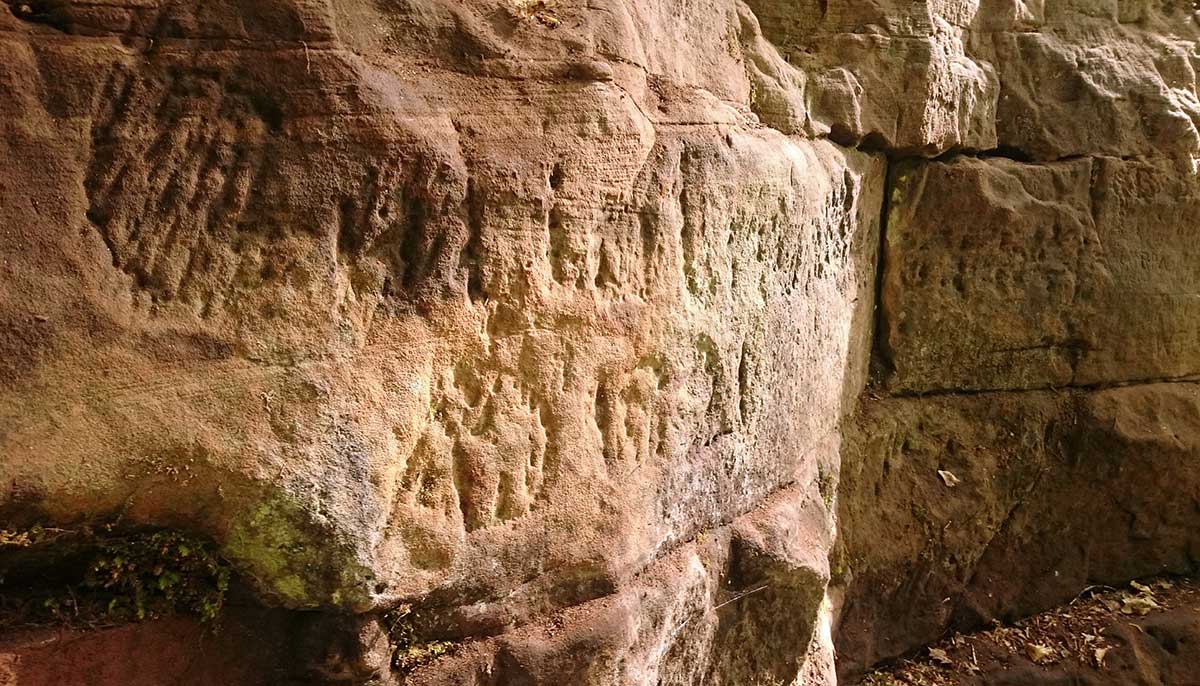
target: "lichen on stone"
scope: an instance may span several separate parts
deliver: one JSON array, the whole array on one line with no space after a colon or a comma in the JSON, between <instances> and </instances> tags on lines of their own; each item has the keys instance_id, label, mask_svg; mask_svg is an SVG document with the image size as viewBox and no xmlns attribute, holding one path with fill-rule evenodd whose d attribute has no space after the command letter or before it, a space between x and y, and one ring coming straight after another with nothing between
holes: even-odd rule
<instances>
[{"instance_id":1,"label":"lichen on stone","mask_svg":"<svg viewBox=\"0 0 1200 686\"><path fill-rule=\"evenodd\" d=\"M363 610L370 602L369 586L371 573L354 558L353 551L339 545L335 536L322 529L296 499L282 493L261 503L235 525L221 551L267 595L276 597L284 606L301 608L306 607L337 606Z\"/></svg>"}]
</instances>

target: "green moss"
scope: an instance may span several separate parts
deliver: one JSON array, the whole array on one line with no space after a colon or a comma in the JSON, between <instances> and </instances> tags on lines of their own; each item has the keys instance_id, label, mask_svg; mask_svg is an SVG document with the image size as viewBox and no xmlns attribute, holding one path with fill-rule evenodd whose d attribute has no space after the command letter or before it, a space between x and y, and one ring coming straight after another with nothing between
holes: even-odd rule
<instances>
[{"instance_id":1,"label":"green moss","mask_svg":"<svg viewBox=\"0 0 1200 686\"><path fill-rule=\"evenodd\" d=\"M359 609L369 604L370 571L357 562L354 555L325 528L314 523L313 518L299 503L287 496L280 495L261 504L234 527L223 549L224 555L249 577L256 581L262 591L275 597L285 605L292 607L315 607L333 605Z\"/></svg>"},{"instance_id":2,"label":"green moss","mask_svg":"<svg viewBox=\"0 0 1200 686\"><path fill-rule=\"evenodd\" d=\"M849 562L848 557L843 545L839 543L831 552L829 557L830 569L830 576L829 585L834 586L844 585L849 582L851 575L851 568Z\"/></svg>"},{"instance_id":3,"label":"green moss","mask_svg":"<svg viewBox=\"0 0 1200 686\"><path fill-rule=\"evenodd\" d=\"M833 476L823 464L818 464L818 468L817 483L818 491L826 507L832 507L833 501L836 494L836 490Z\"/></svg>"},{"instance_id":4,"label":"green moss","mask_svg":"<svg viewBox=\"0 0 1200 686\"><path fill-rule=\"evenodd\" d=\"M911 179L911 172L902 172L896 174L893 183L889 202L895 204L899 204L903 199L907 190L907 187Z\"/></svg>"},{"instance_id":5,"label":"green moss","mask_svg":"<svg viewBox=\"0 0 1200 686\"><path fill-rule=\"evenodd\" d=\"M891 245L900 239L912 211L913 199L914 194L919 194L921 190L921 179L917 170L910 163L901 163L894 170L889 180L890 190L887 199L888 212L887 217L887 240Z\"/></svg>"}]
</instances>

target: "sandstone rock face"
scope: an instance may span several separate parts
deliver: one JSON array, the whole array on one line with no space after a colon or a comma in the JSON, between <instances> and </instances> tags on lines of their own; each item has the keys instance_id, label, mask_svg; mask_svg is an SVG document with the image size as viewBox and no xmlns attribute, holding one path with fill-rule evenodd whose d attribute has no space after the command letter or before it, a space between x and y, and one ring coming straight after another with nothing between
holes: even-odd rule
<instances>
[{"instance_id":1,"label":"sandstone rock face","mask_svg":"<svg viewBox=\"0 0 1200 686\"><path fill-rule=\"evenodd\" d=\"M602 636L576 632L548 645L535 628L465 650L516 681L567 683L576 660L590 683L740 683L830 671L829 608L824 599L840 419L865 382L885 165L882 158L765 129L749 110L738 13L732 2L683 13L674 4L563 8L554 16L529 15L519 3L278 2L260 3L38 3L5 5L0 22L4 160L4 353L0 479L6 523L68 527L91 521L183 528L217 540L222 555L266 603L334 612L381 613L408 603L419 638L458 642L510 633L564 607L605 614ZM741 641L764 642L769 660L736 651ZM725 30L728 45L683 39ZM709 543L679 547L708 530Z\"/></svg>"},{"instance_id":2,"label":"sandstone rock face","mask_svg":"<svg viewBox=\"0 0 1200 686\"><path fill-rule=\"evenodd\" d=\"M244 617L227 617L220 632L214 633L182 618L175 618L91 631L67 631L57 628L10 633L0 645L0 683L27 686L54 686L65 684L126 684L132 686L158 686L164 683L185 683L203 686L266 686L280 683L280 657L286 653L283 643L289 637L284 621L268 613L253 613Z\"/></svg>"},{"instance_id":3,"label":"sandstone rock face","mask_svg":"<svg viewBox=\"0 0 1200 686\"><path fill-rule=\"evenodd\" d=\"M541 1L365 0L42 0L0 3L0 573L23 557L6 552L30 530L182 530L213 543L250 599L287 615L268 629L283 683L574 684L833 684L834 636L848 673L919 645L947 627L1037 610L1090 583L1195 563L1194 431L1197 353L1190 226L1200 213L1196 13L1182 3L1152 2ZM7 643L0 656L19 681L56 680L31 643ZM138 629L116 629L79 645L136 645ZM949 465L965 481L948 498L935 474ZM852 414L874 362L876 399ZM1102 509L1060 502L1085 491ZM221 669L176 677L221 681Z\"/></svg>"},{"instance_id":4,"label":"sandstone rock face","mask_svg":"<svg viewBox=\"0 0 1200 686\"><path fill-rule=\"evenodd\" d=\"M888 399L865 404L844 447L841 527L845 556L836 563L851 587L842 609L838 640L842 671L847 674L937 639L948 629L966 630L998 620L1009 621L1067 601L1091 584L1123 584L1126 580L1157 573L1188 573L1200 557L1200 536L1194 522L1200 507L1200 446L1196 442L1200 412L1200 390L1193 383L1139 385L1092 392L1031 392ZM953 474L961 482L950 489L938 476L939 469Z\"/></svg>"},{"instance_id":5,"label":"sandstone rock face","mask_svg":"<svg viewBox=\"0 0 1200 686\"><path fill-rule=\"evenodd\" d=\"M1200 143L1195 54L1197 32L1194 10L1188 3L1124 0L1074 2L1070 0L992 2L981 0L890 2L748 0L764 34L783 59L760 58L751 63L763 118L774 126L851 143L861 142L901 152L935 153L956 148L979 150L1003 149L1040 161L1085 154L1194 156Z\"/></svg>"},{"instance_id":6,"label":"sandstone rock face","mask_svg":"<svg viewBox=\"0 0 1200 686\"><path fill-rule=\"evenodd\" d=\"M1157 159L1125 161L1107 156L1036 165L993 159L895 165L891 186L883 290L887 330L882 333L888 363L896 370L888 378L889 389L900 393L1037 388L1180 378L1200 373L1200 310L1196 301L1195 246L1188 234L1200 215L1200 185L1189 161Z\"/></svg>"},{"instance_id":7,"label":"sandstone rock face","mask_svg":"<svg viewBox=\"0 0 1200 686\"><path fill-rule=\"evenodd\" d=\"M831 543L824 504L784 491L737 524L712 531L679 548L617 593L568 609L550 625L530 626L473 644L457 656L411 676L409 684L554 684L558 683L679 684L815 683L833 683L830 608L824 596L828 575L827 554Z\"/></svg>"},{"instance_id":8,"label":"sandstone rock face","mask_svg":"<svg viewBox=\"0 0 1200 686\"><path fill-rule=\"evenodd\" d=\"M890 166L880 278L875 390L843 432L838 549L833 567L841 615L836 637L842 677L849 680L880 660L903 655L952 632L1019 618L1070 600L1091 584L1117 584L1152 573L1194 573L1197 559L1197 398L1195 394L1197 321L1193 239L1200 180L1196 172L1195 65L1197 23L1174 4L1016 3L1007 18L971 11L971 22L950 22L963 37L963 54L996 74L995 137L979 154L896 160ZM927 139L905 145L929 150Z\"/></svg>"}]
</instances>

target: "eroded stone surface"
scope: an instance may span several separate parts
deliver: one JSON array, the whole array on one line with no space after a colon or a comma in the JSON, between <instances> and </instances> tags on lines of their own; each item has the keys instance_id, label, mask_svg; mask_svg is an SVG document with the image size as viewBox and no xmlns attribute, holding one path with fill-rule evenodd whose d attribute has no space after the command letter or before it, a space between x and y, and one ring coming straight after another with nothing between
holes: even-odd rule
<instances>
[{"instance_id":1,"label":"eroded stone surface","mask_svg":"<svg viewBox=\"0 0 1200 686\"><path fill-rule=\"evenodd\" d=\"M127 684L131 686L158 686L164 683L187 683L202 686L225 686L232 684L264 686L288 683L281 668L290 649L285 643L288 635L279 613L253 612L242 615L226 615L221 632L215 633L210 628L184 618L163 619L140 624L83 631L53 627L10 633L0 639L0 683L24 686L55 686L66 683L87 685Z\"/></svg>"},{"instance_id":2,"label":"eroded stone surface","mask_svg":"<svg viewBox=\"0 0 1200 686\"><path fill-rule=\"evenodd\" d=\"M786 490L731 526L716 529L677 549L615 594L571 608L542 625L525 627L497 638L467 645L459 655L432 663L407 676L408 684L700 684L792 683L804 669L803 683L832 683L832 645L828 636L830 608L824 597L828 573L827 553L832 543L825 504L797 490Z\"/></svg>"},{"instance_id":3,"label":"eroded stone surface","mask_svg":"<svg viewBox=\"0 0 1200 686\"><path fill-rule=\"evenodd\" d=\"M835 574L845 589L838 638L839 669L846 675L936 640L948 629L970 630L995 620L1009 621L1068 601L1089 584L1119 584L1148 574L1189 572L1200 555L1195 519L1200 503L1200 448L1196 441L1200 419L1200 389L1193 383L1132 386L1095 392L1032 392L890 399L866 404L845 438L840 526L843 537ZM938 470L949 472L959 483L949 487Z\"/></svg>"},{"instance_id":4,"label":"eroded stone surface","mask_svg":"<svg viewBox=\"0 0 1200 686\"><path fill-rule=\"evenodd\" d=\"M898 393L1054 387L1187 377L1200 372L1200 312L1196 303L1195 242L1190 233L1200 215L1200 179L1189 164L1163 159L1133 160L1097 156L1036 166L1002 159L958 158L950 162L897 164L892 173L882 298L888 388Z\"/></svg>"},{"instance_id":5,"label":"eroded stone surface","mask_svg":"<svg viewBox=\"0 0 1200 686\"><path fill-rule=\"evenodd\" d=\"M1008 149L1041 161L1083 154L1195 156L1200 150L1200 102L1197 97L1196 50L1200 29L1189 4L1168 2L985 2L975 1L884 3L838 0L748 0L763 34L778 51L752 51L750 74L754 77L756 112L778 128L929 155L951 149Z\"/></svg>"},{"instance_id":6,"label":"eroded stone surface","mask_svg":"<svg viewBox=\"0 0 1200 686\"><path fill-rule=\"evenodd\" d=\"M276 1L265 3L30 3L0 10L0 139L3 167L3 384L0 396L0 508L15 526L119 517L122 526L179 526L216 539L223 553L267 601L291 607L381 612L402 601L437 610L458 639L501 634L558 610L602 597L623 604L628 583L698 533L727 525L785 487L817 500L833 492L838 421L866 380L884 160L764 128L751 112L741 44L746 29L733 2L680 12L676 3L559 7L541 19L512 3ZM825 550L747 536L729 555L745 577L780 578L744 604L760 608L692 640L718 681L761 672L785 680L803 667L823 597L825 572L779 572L780 559ZM721 647L782 622L792 643L769 665L750 664ZM675 637L669 632L613 648L612 658L653 671ZM713 605L725 567L710 561L698 580ZM669 584L657 590L664 607L694 602ZM649 615L639 601L620 620L636 627ZM728 41L685 40L717 32ZM832 537L827 517L813 535Z\"/></svg>"},{"instance_id":7,"label":"eroded stone surface","mask_svg":"<svg viewBox=\"0 0 1200 686\"><path fill-rule=\"evenodd\" d=\"M1197 217L1197 14L1186 2L883 2L740 0L621 2L293 0L4 2L0 8L0 528L96 520L184 529L214 539L264 603L316 610L295 673L311 682L680 684L831 683L836 602L825 594L839 464L851 474L841 489L841 652L850 671L928 640L949 626L1044 608L1095 579L1117 579L1194 563L1193 388L1158 384L1085 395L978 393L1180 379L1197 373L1191 229ZM408 673L386 673L381 618L402 603L413 606L413 640L455 643L453 653ZM872 338L880 214L887 197L878 359L883 393L947 397L884 400L843 425L864 383ZM1114 506L1085 510L1076 493ZM938 468L964 480L949 492ZM55 678L46 664L24 679Z\"/></svg>"}]
</instances>

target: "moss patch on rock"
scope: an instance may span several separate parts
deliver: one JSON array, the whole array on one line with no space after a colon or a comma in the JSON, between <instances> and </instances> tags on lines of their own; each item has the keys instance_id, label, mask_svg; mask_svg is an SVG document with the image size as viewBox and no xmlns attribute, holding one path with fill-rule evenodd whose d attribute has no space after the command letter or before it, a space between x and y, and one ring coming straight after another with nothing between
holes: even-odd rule
<instances>
[{"instance_id":1,"label":"moss patch on rock","mask_svg":"<svg viewBox=\"0 0 1200 686\"><path fill-rule=\"evenodd\" d=\"M334 534L316 523L313 516L294 500L284 495L279 495L258 505L234 527L221 552L253 581L262 593L291 608L340 607L360 611L369 607L372 575Z\"/></svg>"}]
</instances>

